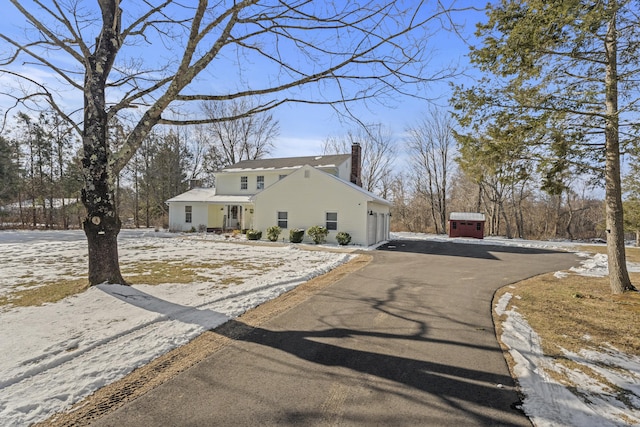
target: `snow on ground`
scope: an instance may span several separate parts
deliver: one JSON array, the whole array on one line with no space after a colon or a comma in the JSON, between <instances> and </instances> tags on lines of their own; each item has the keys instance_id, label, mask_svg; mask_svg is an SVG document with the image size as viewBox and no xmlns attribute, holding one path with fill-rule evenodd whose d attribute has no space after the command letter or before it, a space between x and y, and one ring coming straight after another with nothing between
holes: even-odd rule
<instances>
[{"instance_id":1,"label":"snow on ground","mask_svg":"<svg viewBox=\"0 0 640 427\"><path fill-rule=\"evenodd\" d=\"M134 263L179 263L196 260L210 262L221 261L213 273L196 283L131 286L101 285L56 303L24 308L0 307L0 418L6 426L23 425L43 420L164 353L187 342L204 331L219 325L243 312L347 261L350 254L301 250L295 246L229 244L209 235L181 235L145 230L122 230L119 239L121 265L125 269ZM608 426L627 425L619 416L624 413L629 424L640 424L640 410L622 407L607 388L590 378L574 378L582 387L579 391L592 403L587 403L550 378L547 372L557 368L550 359L543 356L537 335L515 309L509 309L502 338L517 362L516 371L525 398L522 406L537 426ZM79 278L86 274L86 242L83 232L76 231L0 231L0 296L60 278ZM603 352L567 353L567 357L589 366L613 384L633 392L629 397L631 408L640 408L640 359L609 349ZM451 239L441 236L397 232L393 238L574 250L577 244L569 242L542 242L513 239ZM573 271L580 274L606 274L606 257L583 254L584 262ZM495 308L498 313L504 312L511 295L506 294ZM632 271L640 271L640 265L630 265ZM564 373L577 376L577 371Z\"/></svg>"}]
</instances>

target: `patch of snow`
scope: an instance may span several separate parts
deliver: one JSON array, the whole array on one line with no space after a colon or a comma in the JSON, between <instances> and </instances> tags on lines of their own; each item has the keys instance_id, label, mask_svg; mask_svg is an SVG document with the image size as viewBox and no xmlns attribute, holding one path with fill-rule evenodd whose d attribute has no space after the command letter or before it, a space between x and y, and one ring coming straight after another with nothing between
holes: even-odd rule
<instances>
[{"instance_id":1,"label":"patch of snow","mask_svg":"<svg viewBox=\"0 0 640 427\"><path fill-rule=\"evenodd\" d=\"M607 262L608 258L606 254L596 254L580 262L582 267L572 267L570 271L584 276L597 277L603 277L608 275L608 267Z\"/></svg>"}]
</instances>

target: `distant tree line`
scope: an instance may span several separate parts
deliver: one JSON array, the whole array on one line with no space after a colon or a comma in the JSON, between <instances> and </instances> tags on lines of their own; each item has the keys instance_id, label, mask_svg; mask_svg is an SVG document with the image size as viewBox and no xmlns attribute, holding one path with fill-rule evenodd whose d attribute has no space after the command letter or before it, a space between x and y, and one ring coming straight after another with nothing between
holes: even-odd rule
<instances>
[{"instance_id":1,"label":"distant tree line","mask_svg":"<svg viewBox=\"0 0 640 427\"><path fill-rule=\"evenodd\" d=\"M192 180L208 185L213 185L213 172L239 161L264 157L269 154L279 130L279 124L270 113L262 113L228 122L220 122L188 127L158 127L149 133L132 159L115 178L116 210L126 227L165 227L168 222L168 208L165 201L187 190ZM51 111L32 116L22 112L16 115L13 126L0 135L0 228L79 228L86 213L81 203L81 190L84 182L80 160L81 142L55 113ZM124 123L112 122L109 128L109 144L113 151L117 150L126 134L131 131ZM202 105L205 114L222 114L221 109L228 110L224 114L233 114L234 110L249 106L232 104L218 105L209 102Z\"/></svg>"},{"instance_id":2,"label":"distant tree line","mask_svg":"<svg viewBox=\"0 0 640 427\"><path fill-rule=\"evenodd\" d=\"M0 174L2 185L0 189L0 223L6 226L21 227L67 228L78 223L79 209L78 204L82 182L78 158L74 155L78 146L78 141L58 117L51 113L41 113L34 117L20 112L16 117L14 127L5 135L0 135Z\"/></svg>"},{"instance_id":3,"label":"distant tree line","mask_svg":"<svg viewBox=\"0 0 640 427\"><path fill-rule=\"evenodd\" d=\"M561 180L555 176L556 186L547 186L546 174L536 171L535 163L515 155L497 158L472 145L456 132L457 124L453 115L431 107L418 122L404 129L403 139L395 139L392 131L381 124L371 124L355 127L344 135L327 137L320 150L326 153L348 153L353 142L361 143L363 188L393 202L392 213L392 230L446 234L449 213L457 211L486 213L486 230L489 235L534 239L588 239L605 237L604 206L596 187L575 175L565 174ZM168 219L166 200L188 190L191 180L213 186L213 172L238 161L270 156L280 125L269 113L230 122L178 128L158 128L151 132L126 168L117 176L116 197L120 218L127 227L165 227ZM50 111L34 117L21 113L16 116L15 126L0 138L0 220L4 227L37 228L60 228L79 227L84 213L79 202L82 179L78 156L80 144ZM629 171L624 178L626 224L631 238L640 228L640 173L637 158L632 156ZM117 149L122 125L115 123L110 134L111 144ZM209 104L203 108L214 114L222 107Z\"/></svg>"},{"instance_id":4,"label":"distant tree line","mask_svg":"<svg viewBox=\"0 0 640 427\"><path fill-rule=\"evenodd\" d=\"M394 175L389 198L394 203L392 211L392 229L416 232L445 233L450 212L483 212L487 218L485 233L513 238L542 239L580 239L603 238L605 233L603 200L597 195L602 193L597 181L588 176L565 175L562 181L563 192L552 191L545 183L545 175L537 171L535 163L512 152L510 156L499 157L471 143L458 131L460 127L454 116L441 110L430 109L417 124L405 128L404 151L408 159L408 168Z\"/></svg>"}]
</instances>

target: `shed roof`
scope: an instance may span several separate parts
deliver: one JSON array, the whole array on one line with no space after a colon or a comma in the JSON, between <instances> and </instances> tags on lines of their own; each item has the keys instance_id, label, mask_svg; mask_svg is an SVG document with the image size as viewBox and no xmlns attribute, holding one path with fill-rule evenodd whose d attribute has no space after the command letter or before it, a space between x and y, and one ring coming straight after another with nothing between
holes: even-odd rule
<instances>
[{"instance_id":1,"label":"shed roof","mask_svg":"<svg viewBox=\"0 0 640 427\"><path fill-rule=\"evenodd\" d=\"M450 220L455 220L480 221L485 221L485 216L483 213L467 212L452 212L450 215Z\"/></svg>"}]
</instances>

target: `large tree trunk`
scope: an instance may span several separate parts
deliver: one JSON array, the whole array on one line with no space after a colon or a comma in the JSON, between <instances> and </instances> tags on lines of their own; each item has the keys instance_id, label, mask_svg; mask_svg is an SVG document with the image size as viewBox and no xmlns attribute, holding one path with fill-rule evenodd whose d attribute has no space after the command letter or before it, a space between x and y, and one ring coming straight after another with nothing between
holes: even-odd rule
<instances>
[{"instance_id":1,"label":"large tree trunk","mask_svg":"<svg viewBox=\"0 0 640 427\"><path fill-rule=\"evenodd\" d=\"M95 54L87 59L85 81L84 107L83 156L82 160L85 183L82 193L82 201L88 213L82 224L88 241L89 271L89 282L91 286L103 283L113 283L126 284L120 272L117 245L117 238L121 225L116 211L114 174L112 168L113 160L108 145L107 131L108 117L106 112L105 91L106 80L119 47L120 12L116 1L105 0L101 3L104 25L96 46Z\"/></svg>"},{"instance_id":2,"label":"large tree trunk","mask_svg":"<svg viewBox=\"0 0 640 427\"><path fill-rule=\"evenodd\" d=\"M84 230L87 237L88 244L89 266L89 281L90 285L94 285L102 283L126 284L120 272L118 255L117 238L121 225L120 218L105 216L97 226L90 218L84 219L83 224Z\"/></svg>"},{"instance_id":3,"label":"large tree trunk","mask_svg":"<svg viewBox=\"0 0 640 427\"><path fill-rule=\"evenodd\" d=\"M83 227L88 241L89 271L89 284L93 286L102 283L116 283L125 284L120 271L118 258L117 239L121 226L116 210L113 178L109 169L109 151L107 145L106 131L107 121L103 110L87 107L85 111L85 134L83 138L83 145L84 153L83 164L85 175L85 186L82 191L82 200L88 214L83 220ZM87 114L88 110L95 111Z\"/></svg>"},{"instance_id":4,"label":"large tree trunk","mask_svg":"<svg viewBox=\"0 0 640 427\"><path fill-rule=\"evenodd\" d=\"M624 242L624 233L623 210L621 195L621 178L619 144L619 133L617 79L617 61L616 16L614 12L608 27L605 43L606 61L606 91L605 102L606 106L605 139L606 160L605 165L605 194L608 264L610 286L612 293L618 294L635 289L631 283L626 264L626 258Z\"/></svg>"}]
</instances>

